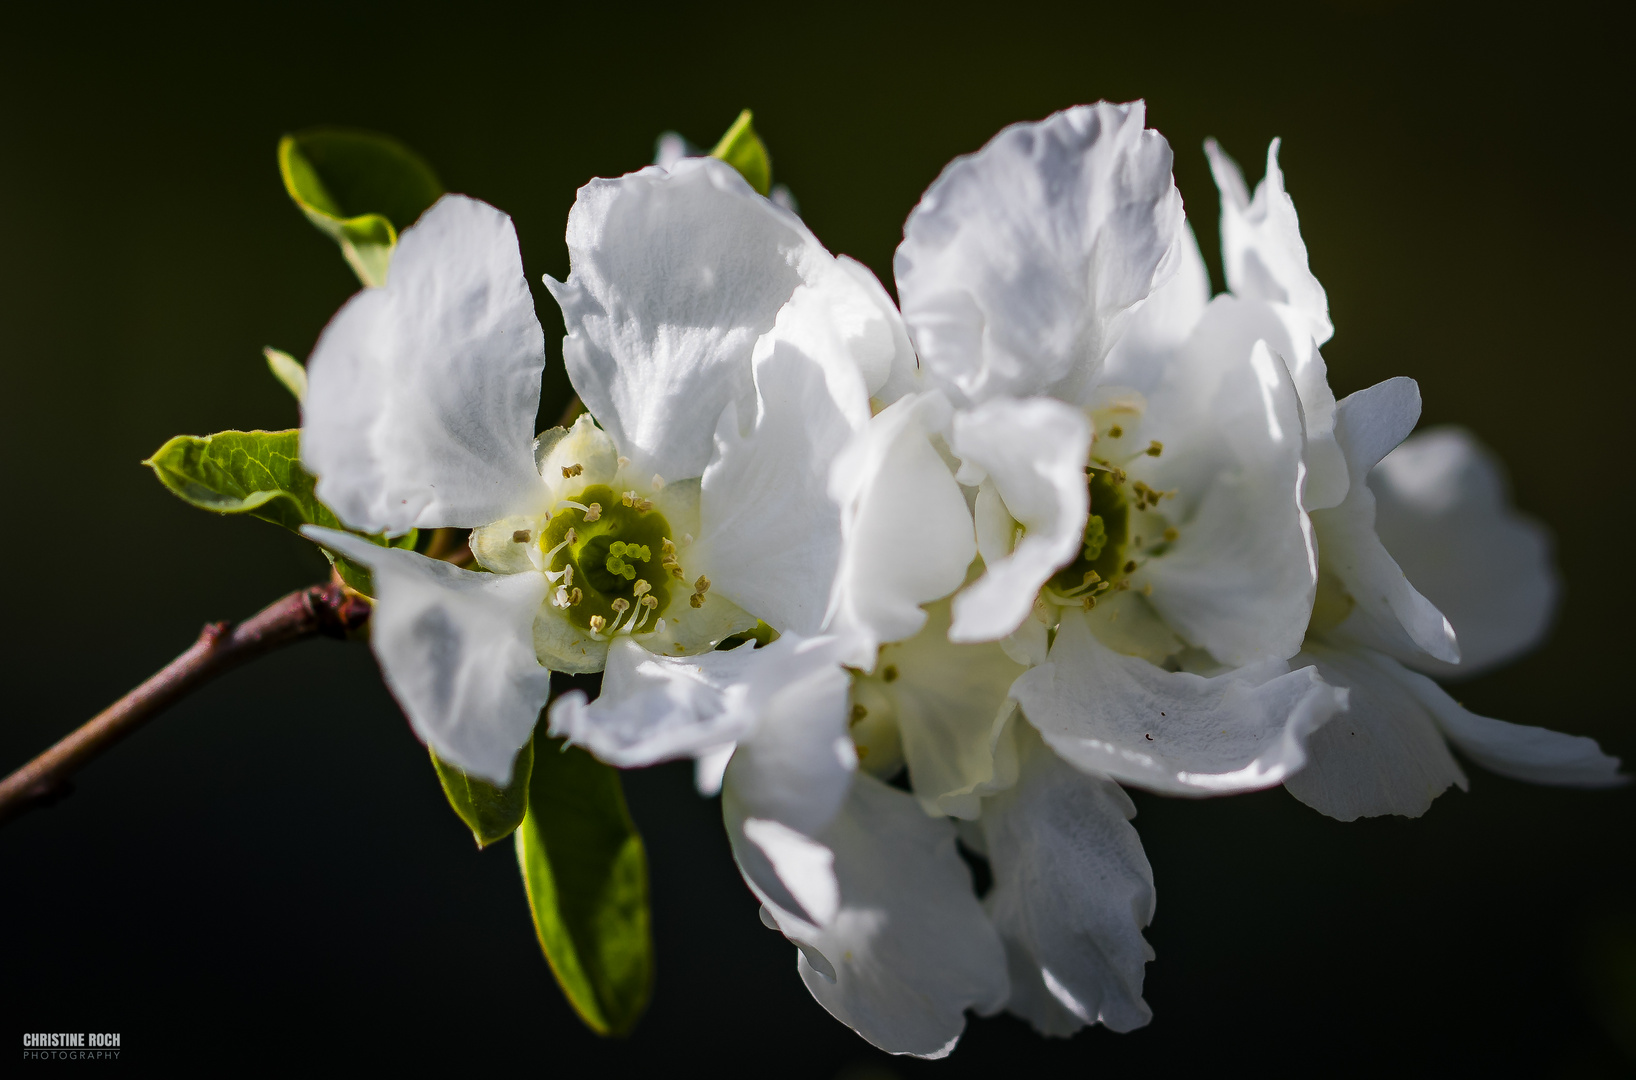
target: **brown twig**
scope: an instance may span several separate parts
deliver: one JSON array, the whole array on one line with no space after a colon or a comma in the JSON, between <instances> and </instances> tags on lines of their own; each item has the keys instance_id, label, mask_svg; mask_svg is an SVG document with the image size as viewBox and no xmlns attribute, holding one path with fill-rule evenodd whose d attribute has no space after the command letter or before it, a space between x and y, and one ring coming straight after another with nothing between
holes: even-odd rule
<instances>
[{"instance_id":1,"label":"brown twig","mask_svg":"<svg viewBox=\"0 0 1636 1080\"><path fill-rule=\"evenodd\" d=\"M370 602L334 580L328 585L310 587L289 594L241 623L218 622L207 625L189 649L125 696L0 783L0 825L35 807L50 804L68 793L70 775L158 713L225 671L286 645L317 635L344 637L364 624L371 610Z\"/></svg>"}]
</instances>

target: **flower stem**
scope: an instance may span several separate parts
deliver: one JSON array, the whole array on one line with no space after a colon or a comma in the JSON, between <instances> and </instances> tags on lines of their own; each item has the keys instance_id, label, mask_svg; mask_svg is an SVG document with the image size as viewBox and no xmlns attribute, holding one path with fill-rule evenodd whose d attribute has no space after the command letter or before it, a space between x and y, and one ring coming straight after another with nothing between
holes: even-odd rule
<instances>
[{"instance_id":1,"label":"flower stem","mask_svg":"<svg viewBox=\"0 0 1636 1080\"><path fill-rule=\"evenodd\" d=\"M363 626L372 610L369 601L333 580L329 585L311 586L287 595L241 623L216 622L205 626L194 644L153 676L0 783L0 824L68 795L70 775L164 709L231 668L294 642L321 635L342 638Z\"/></svg>"}]
</instances>

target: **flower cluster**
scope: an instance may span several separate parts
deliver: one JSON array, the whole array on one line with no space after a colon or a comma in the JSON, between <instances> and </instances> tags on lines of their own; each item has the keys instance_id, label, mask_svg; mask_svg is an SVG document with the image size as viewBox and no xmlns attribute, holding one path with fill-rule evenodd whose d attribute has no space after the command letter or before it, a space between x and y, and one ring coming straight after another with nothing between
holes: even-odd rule
<instances>
[{"instance_id":1,"label":"flower cluster","mask_svg":"<svg viewBox=\"0 0 1636 1080\"><path fill-rule=\"evenodd\" d=\"M447 195L400 237L385 285L360 292L338 313L310 357L301 452L322 499L348 527L390 535L427 527L468 528L475 570L313 526L307 534L374 572L373 650L416 732L449 764L504 785L549 696L550 672L603 673L599 697L571 691L549 704L549 730L621 768L694 758L701 792L718 792L735 858L769 925L798 946L800 976L823 1007L883 1050L938 1058L959 1040L966 1012L1012 1011L1051 1035L1099 1022L1123 1032L1150 1019L1141 991L1155 888L1123 786L1191 797L1283 786L1329 816L1417 815L1463 774L1450 750L1507 777L1586 787L1619 782L1618 764L1588 740L1469 714L1432 679L1499 664L1539 641L1557 593L1545 532L1512 509L1496 462L1461 429L1413 432L1421 405L1414 381L1397 378L1336 401L1319 350L1333 333L1324 290L1312 273L1273 145L1253 196L1235 164L1212 143L1228 291L1215 296L1172 178L1172 152L1137 104L1084 106L1008 129L944 170L908 218L894 265L899 304L862 264L829 253L789 206L763 197L722 160L688 156L582 187L568 220L569 279L544 281L563 313L565 366L586 411L569 427L533 434L546 348L509 218L479 201ZM969 858L987 859L993 885L974 892Z\"/></svg>"}]
</instances>

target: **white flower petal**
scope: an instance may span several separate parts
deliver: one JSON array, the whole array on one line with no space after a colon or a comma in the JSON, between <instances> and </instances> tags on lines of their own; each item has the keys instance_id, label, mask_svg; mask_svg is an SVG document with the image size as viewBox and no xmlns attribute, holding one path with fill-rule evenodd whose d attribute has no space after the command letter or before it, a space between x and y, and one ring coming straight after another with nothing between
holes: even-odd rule
<instances>
[{"instance_id":1,"label":"white flower petal","mask_svg":"<svg viewBox=\"0 0 1636 1080\"><path fill-rule=\"evenodd\" d=\"M756 194L731 166L712 158L685 158L666 170L650 167L617 179L595 179L580 189L566 231L572 270L567 283L545 280L562 309L567 330L563 356L576 391L642 477L656 472L671 481L698 477L710 458L716 422L728 402L745 398L750 390L752 348L798 285L835 270L834 261L797 217Z\"/></svg>"},{"instance_id":2,"label":"white flower petal","mask_svg":"<svg viewBox=\"0 0 1636 1080\"><path fill-rule=\"evenodd\" d=\"M703 754L743 737L754 728L758 703L749 699L748 666L768 659L750 645L683 658L657 656L626 635L610 642L599 697L588 703L584 694L575 690L557 699L550 708L550 733L585 747L603 761L622 768L646 766L673 759Z\"/></svg>"},{"instance_id":3,"label":"white flower petal","mask_svg":"<svg viewBox=\"0 0 1636 1080\"><path fill-rule=\"evenodd\" d=\"M1283 325L1275 332L1262 331L1275 353L1285 361L1295 382L1303 406L1308 444L1308 508L1315 509L1337 506L1345 494L1348 482L1345 465L1334 438L1335 401L1318 348L1333 335L1324 289L1310 272L1293 202L1285 192L1277 159L1278 139L1269 144L1266 174L1251 200L1237 164L1210 139L1205 147L1221 197L1223 255L1229 291L1247 307Z\"/></svg>"},{"instance_id":4,"label":"white flower petal","mask_svg":"<svg viewBox=\"0 0 1636 1080\"><path fill-rule=\"evenodd\" d=\"M1028 719L1057 753L1082 769L1162 793L1199 796L1265 788L1281 782L1305 763L1304 745L1310 734L1345 704L1345 695L1324 684L1311 667L1292 671L1280 660L1241 667L1211 678L1159 668L1145 660L1113 653L1091 634L1082 614L1070 608L1063 618L1047 664L1034 668L1018 679L1011 691Z\"/></svg>"},{"instance_id":5,"label":"white flower petal","mask_svg":"<svg viewBox=\"0 0 1636 1080\"><path fill-rule=\"evenodd\" d=\"M745 708L757 717L753 730L742 737L725 773L723 794L743 817L776 820L810 837L819 834L836 813L848 789L856 762L855 750L847 733L849 677L838 661L839 642L832 638L803 639L795 635L788 635L751 653L742 680Z\"/></svg>"},{"instance_id":6,"label":"white flower petal","mask_svg":"<svg viewBox=\"0 0 1636 1080\"><path fill-rule=\"evenodd\" d=\"M1336 437L1347 459L1351 480L1346 498L1337 508L1312 513L1323 570L1336 576L1356 605L1332 637L1350 639L1370 647L1398 654L1419 650L1447 663L1458 663L1461 654L1452 625L1433 604L1414 588L1377 536L1375 498L1366 479L1370 471L1411 432L1420 412L1420 395L1414 380L1398 377L1350 395L1337 407Z\"/></svg>"},{"instance_id":7,"label":"white flower petal","mask_svg":"<svg viewBox=\"0 0 1636 1080\"><path fill-rule=\"evenodd\" d=\"M1391 814L1418 818L1451 783L1465 790L1467 783L1430 714L1397 676L1405 671L1395 661L1366 649L1337 649L1313 643L1296 660L1315 664L1325 681L1348 691L1348 709L1308 739L1308 763L1304 770L1285 779L1285 787L1300 801L1341 821Z\"/></svg>"},{"instance_id":8,"label":"white flower petal","mask_svg":"<svg viewBox=\"0 0 1636 1080\"><path fill-rule=\"evenodd\" d=\"M995 883L984 904L1007 947L1013 991L1007 1007L1047 1035L1066 1036L1083 1025L1101 1022L1122 1033L1145 1025L1153 1015L1141 995L1145 963L1154 957L1141 932L1155 914L1153 873L1130 820L1137 811L1128 796L1110 779L1087 775L1063 762L1035 737L1028 737L1017 785L984 803L981 821Z\"/></svg>"},{"instance_id":9,"label":"white flower petal","mask_svg":"<svg viewBox=\"0 0 1636 1080\"><path fill-rule=\"evenodd\" d=\"M892 1053L936 1058L948 1055L964 1030L966 1008L989 1014L1003 1006L1008 990L1003 946L973 893L969 872L955 850L955 828L947 821L927 817L910 797L867 775L859 775L841 812L818 840L833 854L832 868L838 887L838 905L827 920L809 921L763 896L766 917L801 949L798 969L811 994L833 1015L877 1047ZM821 861L809 851L800 853L812 865Z\"/></svg>"},{"instance_id":10,"label":"white flower petal","mask_svg":"<svg viewBox=\"0 0 1636 1080\"><path fill-rule=\"evenodd\" d=\"M1212 300L1208 272L1191 226L1183 219L1174 247L1177 258L1175 274L1153 291L1146 301L1137 306L1106 359L1102 380L1107 385L1126 386L1147 394L1156 384L1170 355L1187 341Z\"/></svg>"},{"instance_id":11,"label":"white flower petal","mask_svg":"<svg viewBox=\"0 0 1636 1080\"><path fill-rule=\"evenodd\" d=\"M545 597L547 582L539 573L503 575L466 571L406 550L381 548L351 534L306 525L302 533L372 570L377 597L371 620L371 642L385 680L416 733L445 760L467 772L504 786L509 781L516 752L528 741L549 695L550 672L536 660L530 627Z\"/></svg>"},{"instance_id":12,"label":"white flower petal","mask_svg":"<svg viewBox=\"0 0 1636 1080\"><path fill-rule=\"evenodd\" d=\"M917 635L900 644L883 646L876 675L891 674L879 687L893 705L913 791L928 813L971 819L978 817L981 797L1009 786L1016 778L1016 759L1008 723L1015 707L1008 697L1012 683L1027 669L1010 657L999 643L951 644L948 639L949 603L942 601L928 606L928 623Z\"/></svg>"},{"instance_id":13,"label":"white flower petal","mask_svg":"<svg viewBox=\"0 0 1636 1080\"><path fill-rule=\"evenodd\" d=\"M1510 659L1538 644L1548 628L1559 590L1548 530L1511 507L1502 465L1465 430L1440 427L1412 435L1382 460L1367 479L1376 501L1376 530L1383 544L1414 586L1448 618L1459 640L1461 664L1447 665L1414 650L1398 657L1412 667L1441 677L1470 676Z\"/></svg>"},{"instance_id":14,"label":"white flower petal","mask_svg":"<svg viewBox=\"0 0 1636 1080\"><path fill-rule=\"evenodd\" d=\"M705 469L701 485L701 519L706 529L688 560L712 579L712 592L728 598L777 629L812 636L824 625L841 556L842 508L829 492L828 475L833 462L850 437L870 421L868 394L858 358L858 334L848 341L847 322L865 322L852 307L874 308L861 288L846 274L834 274L818 287L799 286L772 330L757 343L753 360L756 408L748 434L741 434L737 403L729 403L716 430L716 455Z\"/></svg>"},{"instance_id":15,"label":"white flower petal","mask_svg":"<svg viewBox=\"0 0 1636 1080\"><path fill-rule=\"evenodd\" d=\"M874 272L862 263L846 255L837 255L837 268L858 287L860 297L867 300L872 307L849 306L854 315L840 324L863 377L868 395L888 404L902 394L888 392L888 384L915 379L918 363L898 308Z\"/></svg>"},{"instance_id":16,"label":"white flower petal","mask_svg":"<svg viewBox=\"0 0 1636 1080\"><path fill-rule=\"evenodd\" d=\"M1333 335L1325 291L1311 272L1294 205L1285 190L1277 157L1281 140L1273 139L1268 147L1266 173L1251 199L1238 165L1211 139L1204 144L1214 178L1221 194L1223 261L1229 289L1237 296L1287 305L1301 314L1319 346Z\"/></svg>"},{"instance_id":17,"label":"white flower petal","mask_svg":"<svg viewBox=\"0 0 1636 1080\"><path fill-rule=\"evenodd\" d=\"M828 625L830 632L851 637L856 644L845 662L866 669L873 667L877 643L905 639L916 633L927 619L921 605L951 593L962 584L976 550L971 514L954 474L933 444L932 434L946 429L951 410L941 393L906 396L877 414L836 459L830 472L829 493L844 509L844 543Z\"/></svg>"},{"instance_id":18,"label":"white flower petal","mask_svg":"<svg viewBox=\"0 0 1636 1080\"><path fill-rule=\"evenodd\" d=\"M1021 540L1000 559L986 559L985 574L956 597L950 639L957 642L994 641L1010 634L1028 617L1040 588L1058 569L1072 561L1081 548L1088 506L1084 468L1092 434L1089 422L1081 411L1050 398L1013 399L996 398L954 415L950 449L963 460L962 471L974 465L988 475L1011 517L1027 529Z\"/></svg>"},{"instance_id":19,"label":"white flower petal","mask_svg":"<svg viewBox=\"0 0 1636 1080\"><path fill-rule=\"evenodd\" d=\"M1403 668L1396 668L1394 675L1430 713L1445 736L1466 756L1496 774L1534 783L1589 788L1619 786L1630 778L1619 774L1620 760L1602 752L1595 740L1533 726L1519 725L1476 715L1460 706L1430 678ZM1393 663L1383 656L1378 662L1384 667Z\"/></svg>"},{"instance_id":20,"label":"white flower petal","mask_svg":"<svg viewBox=\"0 0 1636 1080\"><path fill-rule=\"evenodd\" d=\"M484 525L511 514L532 512L545 497L530 449L544 363L543 337L527 285L511 219L491 206L462 196L444 196L400 237L386 287L361 291L341 309L321 336L308 363L309 389L303 405L302 461L318 477L317 494L347 524L362 531L400 533L415 527Z\"/></svg>"},{"instance_id":21,"label":"white flower petal","mask_svg":"<svg viewBox=\"0 0 1636 1080\"><path fill-rule=\"evenodd\" d=\"M1139 458L1127 467L1157 490L1177 492L1159 508L1180 534L1165 553L1139 563L1132 585L1152 585L1151 604L1179 635L1230 665L1286 658L1298 651L1310 617L1317 575L1310 523L1302 506L1303 450L1300 407L1288 373L1260 339L1230 362L1216 354L1219 343L1203 332L1177 358L1151 397L1143 429L1160 437L1164 449L1158 458Z\"/></svg>"},{"instance_id":22,"label":"white flower petal","mask_svg":"<svg viewBox=\"0 0 1636 1080\"><path fill-rule=\"evenodd\" d=\"M1038 122L1010 125L977 153L951 161L911 214L893 264L904 316L921 359L941 383L966 400L979 401L996 394L1030 395L1069 378L1077 385L1093 380L1131 309L1167 277L1177 256L1170 256L1182 217L1181 200L1170 177L1172 153L1161 135L1144 129L1145 106L1137 104L1078 106Z\"/></svg>"}]
</instances>

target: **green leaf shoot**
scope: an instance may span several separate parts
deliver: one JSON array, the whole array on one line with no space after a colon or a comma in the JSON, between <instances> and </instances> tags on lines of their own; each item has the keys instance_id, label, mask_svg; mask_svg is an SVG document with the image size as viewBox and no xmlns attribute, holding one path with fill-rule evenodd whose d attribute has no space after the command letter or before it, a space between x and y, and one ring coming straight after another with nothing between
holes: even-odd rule
<instances>
[{"instance_id":1,"label":"green leaf shoot","mask_svg":"<svg viewBox=\"0 0 1636 1080\"><path fill-rule=\"evenodd\" d=\"M278 146L278 162L286 191L310 222L338 242L346 259L365 286L384 286L390 257L398 236L443 194L443 187L427 162L399 141L382 134L321 127L283 137Z\"/></svg>"},{"instance_id":2,"label":"green leaf shoot","mask_svg":"<svg viewBox=\"0 0 1636 1080\"><path fill-rule=\"evenodd\" d=\"M540 946L562 990L585 1024L600 1035L625 1035L631 1031L647 1006L652 987L653 949L650 926L647 866L644 847L626 808L617 771L581 749L553 740L539 744L528 789L528 812L516 835L516 849Z\"/></svg>"},{"instance_id":3,"label":"green leaf shoot","mask_svg":"<svg viewBox=\"0 0 1636 1080\"><path fill-rule=\"evenodd\" d=\"M298 428L284 431L227 431L208 436L175 436L144 462L167 489L194 507L222 514L246 514L297 532L304 523L342 530L346 528L314 494L315 479L300 466ZM325 550L348 586L366 595L374 595L368 570ZM381 546L412 548L418 535L413 531L389 541L380 535L368 537Z\"/></svg>"},{"instance_id":4,"label":"green leaf shoot","mask_svg":"<svg viewBox=\"0 0 1636 1080\"><path fill-rule=\"evenodd\" d=\"M307 376L304 366L291 355L280 350L268 347L262 351L272 375L296 398L298 403L303 402L307 387Z\"/></svg>"},{"instance_id":5,"label":"green leaf shoot","mask_svg":"<svg viewBox=\"0 0 1636 1080\"><path fill-rule=\"evenodd\" d=\"M510 783L503 788L465 773L440 758L429 749L431 760L450 805L472 832L479 848L483 848L512 834L523 822L528 803L528 785L533 769L534 755L532 739L519 752L514 764Z\"/></svg>"},{"instance_id":6,"label":"green leaf shoot","mask_svg":"<svg viewBox=\"0 0 1636 1080\"><path fill-rule=\"evenodd\" d=\"M732 165L759 194L767 197L771 188L771 161L765 146L753 128L751 110L744 109L709 155Z\"/></svg>"}]
</instances>

